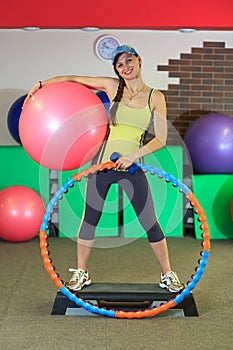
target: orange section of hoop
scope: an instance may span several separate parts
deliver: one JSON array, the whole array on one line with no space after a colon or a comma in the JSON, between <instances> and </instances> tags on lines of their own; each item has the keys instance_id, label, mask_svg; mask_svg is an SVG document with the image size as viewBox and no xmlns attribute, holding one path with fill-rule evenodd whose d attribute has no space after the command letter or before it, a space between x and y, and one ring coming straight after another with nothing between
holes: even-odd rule
<instances>
[{"instance_id":1,"label":"orange section of hoop","mask_svg":"<svg viewBox=\"0 0 233 350\"><path fill-rule=\"evenodd\" d=\"M109 162L97 164L92 166L89 168L83 170L79 173L73 175L72 177L75 181L79 181L82 179L80 178L86 177L90 174L92 174L98 171L102 171L106 169L111 169L115 167L115 163L111 161L109 161Z\"/></svg>"},{"instance_id":2,"label":"orange section of hoop","mask_svg":"<svg viewBox=\"0 0 233 350\"><path fill-rule=\"evenodd\" d=\"M186 196L188 198L195 208L196 211L198 215L202 225L203 237L203 250L206 251L210 251L210 237L208 225L207 223L205 214L197 199L194 196L193 192L191 191L189 191Z\"/></svg>"},{"instance_id":3,"label":"orange section of hoop","mask_svg":"<svg viewBox=\"0 0 233 350\"><path fill-rule=\"evenodd\" d=\"M162 312L164 312L171 308L172 308L176 305L173 300L172 300L168 302L152 309L141 311L134 312L126 311L128 312L120 311L116 311L115 316L117 318L126 318L130 319L133 318L137 318L152 317L157 315Z\"/></svg>"},{"instance_id":4,"label":"orange section of hoop","mask_svg":"<svg viewBox=\"0 0 233 350\"><path fill-rule=\"evenodd\" d=\"M51 279L52 279L58 289L60 289L63 285L55 271L50 261L48 252L47 247L47 243L46 239L47 235L45 231L41 230L40 233L40 242L41 254L43 258L44 267L49 274Z\"/></svg>"}]
</instances>

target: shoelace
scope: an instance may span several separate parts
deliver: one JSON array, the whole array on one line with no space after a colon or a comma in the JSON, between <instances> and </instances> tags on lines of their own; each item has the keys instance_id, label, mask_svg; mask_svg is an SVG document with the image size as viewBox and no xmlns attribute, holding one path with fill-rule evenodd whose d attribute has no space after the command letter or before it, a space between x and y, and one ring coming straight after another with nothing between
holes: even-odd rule
<instances>
[{"instance_id":1,"label":"shoelace","mask_svg":"<svg viewBox=\"0 0 233 350\"><path fill-rule=\"evenodd\" d=\"M168 277L171 279L172 283L176 284L180 284L180 282L176 274L172 271L168 273Z\"/></svg>"},{"instance_id":2,"label":"shoelace","mask_svg":"<svg viewBox=\"0 0 233 350\"><path fill-rule=\"evenodd\" d=\"M76 282L78 279L79 281L80 271L76 270L78 269L69 268L69 272L72 272L73 274L70 279L71 282Z\"/></svg>"},{"instance_id":3,"label":"shoelace","mask_svg":"<svg viewBox=\"0 0 233 350\"><path fill-rule=\"evenodd\" d=\"M70 279L70 282L75 282L80 280L81 278L85 273L85 271L71 268L69 268L69 271L73 273L73 274Z\"/></svg>"}]
</instances>

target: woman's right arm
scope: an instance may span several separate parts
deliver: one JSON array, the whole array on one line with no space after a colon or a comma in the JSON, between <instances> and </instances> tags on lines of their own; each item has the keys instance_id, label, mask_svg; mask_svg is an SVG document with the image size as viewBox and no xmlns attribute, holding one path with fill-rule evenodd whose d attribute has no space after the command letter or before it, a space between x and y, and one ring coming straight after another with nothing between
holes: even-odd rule
<instances>
[{"instance_id":1,"label":"woman's right arm","mask_svg":"<svg viewBox=\"0 0 233 350\"><path fill-rule=\"evenodd\" d=\"M32 97L37 91L47 85L60 82L71 82L80 83L78 84L84 85L91 89L97 90L101 90L106 92L110 100L111 101L115 94L116 89L118 84L118 80L114 78L108 77L97 77L81 76L70 75L66 76L58 76L47 79L48 80L39 81L32 87L24 101L23 107L24 106L28 99Z\"/></svg>"},{"instance_id":2,"label":"woman's right arm","mask_svg":"<svg viewBox=\"0 0 233 350\"><path fill-rule=\"evenodd\" d=\"M104 91L109 89L109 85L111 85L113 80L117 80L116 79L108 77L99 77L81 76L69 75L67 76L59 76L55 77L42 81L42 87L52 83L69 81L72 82L78 83L86 86L92 89L99 90L104 90Z\"/></svg>"}]
</instances>

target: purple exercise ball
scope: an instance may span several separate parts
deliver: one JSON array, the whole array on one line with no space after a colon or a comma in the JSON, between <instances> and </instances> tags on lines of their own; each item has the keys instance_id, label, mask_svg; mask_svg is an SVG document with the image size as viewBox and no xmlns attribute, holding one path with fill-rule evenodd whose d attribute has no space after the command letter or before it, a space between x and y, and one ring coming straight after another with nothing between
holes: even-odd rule
<instances>
[{"instance_id":1,"label":"purple exercise ball","mask_svg":"<svg viewBox=\"0 0 233 350\"><path fill-rule=\"evenodd\" d=\"M194 172L201 174L229 174L233 173L233 118L227 115L214 113L205 115L199 118L192 123L187 130L184 136L184 141L191 157Z\"/></svg>"}]
</instances>

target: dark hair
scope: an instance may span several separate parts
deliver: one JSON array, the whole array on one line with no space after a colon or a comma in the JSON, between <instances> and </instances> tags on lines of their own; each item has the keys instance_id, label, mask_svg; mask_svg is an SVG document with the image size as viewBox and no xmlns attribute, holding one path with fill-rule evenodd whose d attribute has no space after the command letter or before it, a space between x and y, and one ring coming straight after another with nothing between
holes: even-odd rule
<instances>
[{"instance_id":1,"label":"dark hair","mask_svg":"<svg viewBox=\"0 0 233 350\"><path fill-rule=\"evenodd\" d=\"M125 82L123 78L121 77L119 77L119 82L116 94L113 100L113 103L109 112L110 118L110 122L114 125L116 125L116 113L118 108L118 104L121 100L122 97L125 84Z\"/></svg>"},{"instance_id":2,"label":"dark hair","mask_svg":"<svg viewBox=\"0 0 233 350\"><path fill-rule=\"evenodd\" d=\"M121 77L116 69L116 64L118 57L123 53L120 53L115 57L113 65L114 66L114 70L116 74L119 78L119 82L116 94L113 100L113 103L111 108L109 112L110 118L110 123L112 123L112 125L116 125L117 123L116 118L116 114L118 107L118 103L120 102L123 95L124 87L126 85L124 79ZM138 54L135 54L136 57L138 57Z\"/></svg>"}]
</instances>

